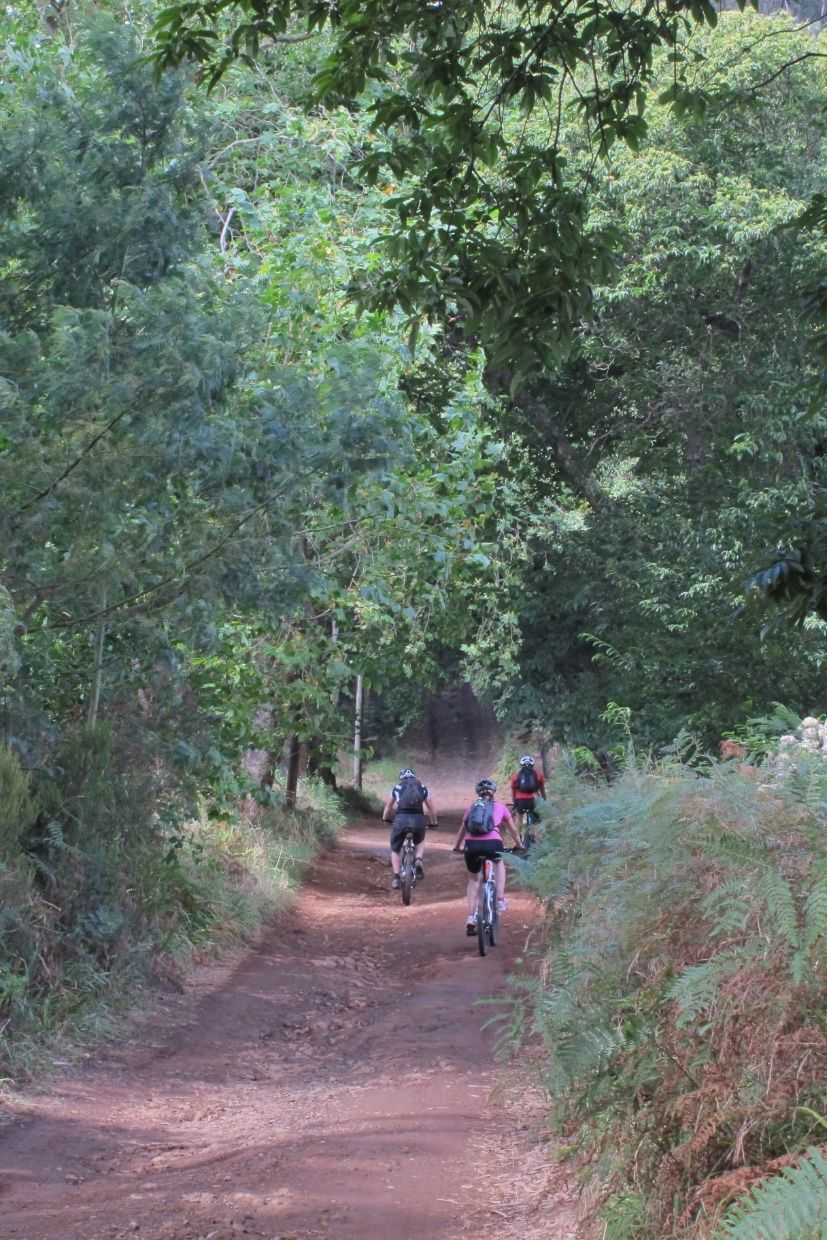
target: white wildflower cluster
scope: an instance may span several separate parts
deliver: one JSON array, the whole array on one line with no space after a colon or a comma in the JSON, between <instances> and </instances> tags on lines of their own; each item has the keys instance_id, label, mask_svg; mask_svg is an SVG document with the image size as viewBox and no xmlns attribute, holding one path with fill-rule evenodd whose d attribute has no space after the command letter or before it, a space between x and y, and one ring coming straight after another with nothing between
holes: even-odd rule
<instances>
[{"instance_id":1,"label":"white wildflower cluster","mask_svg":"<svg viewBox=\"0 0 827 1240\"><path fill-rule=\"evenodd\" d=\"M761 768L765 780L760 786L766 790L776 790L783 786L793 772L802 764L812 759L827 760L827 721L820 721L815 717L807 716L796 729L780 736L777 743L777 752L773 755L768 755Z\"/></svg>"},{"instance_id":2,"label":"white wildflower cluster","mask_svg":"<svg viewBox=\"0 0 827 1240\"><path fill-rule=\"evenodd\" d=\"M795 732L787 733L781 736L778 741L779 754L788 756L792 758L797 757L802 750L827 759L827 721L820 722L817 718L810 716L804 718Z\"/></svg>"}]
</instances>

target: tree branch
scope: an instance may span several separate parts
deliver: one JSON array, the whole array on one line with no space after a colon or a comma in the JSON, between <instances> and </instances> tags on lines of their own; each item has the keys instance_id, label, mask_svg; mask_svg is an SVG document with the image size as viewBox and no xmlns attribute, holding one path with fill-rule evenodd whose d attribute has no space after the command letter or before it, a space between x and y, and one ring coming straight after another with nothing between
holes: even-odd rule
<instances>
[{"instance_id":1,"label":"tree branch","mask_svg":"<svg viewBox=\"0 0 827 1240\"><path fill-rule=\"evenodd\" d=\"M184 564L180 572L172 574L151 586L145 588L128 597L106 607L87 614L79 618L48 623L42 626L42 630L52 630L83 627L104 617L115 614L171 586L176 586L180 590L195 569L214 556L233 539L240 529L260 513L265 510L294 483L292 479L251 509L235 522L225 535L205 551ZM315 458L310 458L311 462L321 460L321 454Z\"/></svg>"},{"instance_id":2,"label":"tree branch","mask_svg":"<svg viewBox=\"0 0 827 1240\"><path fill-rule=\"evenodd\" d=\"M819 52L813 51L804 53L802 55L791 60L782 65L778 70L762 81L751 86L745 93L747 95L754 95L760 90L770 84L789 70L796 65L811 58L818 58L827 59L827 52Z\"/></svg>"},{"instance_id":3,"label":"tree branch","mask_svg":"<svg viewBox=\"0 0 827 1240\"><path fill-rule=\"evenodd\" d=\"M136 398L127 405L98 432L85 446L78 455L48 486L25 503L18 510L18 517L52 493L57 486L70 474L93 449L117 424L121 419L137 405L139 398Z\"/></svg>"}]
</instances>

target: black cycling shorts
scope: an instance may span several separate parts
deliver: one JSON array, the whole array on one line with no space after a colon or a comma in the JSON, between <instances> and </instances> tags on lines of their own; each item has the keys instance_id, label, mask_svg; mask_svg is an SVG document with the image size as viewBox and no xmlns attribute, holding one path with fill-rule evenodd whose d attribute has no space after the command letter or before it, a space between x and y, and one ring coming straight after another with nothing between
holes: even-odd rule
<instances>
[{"instance_id":1,"label":"black cycling shorts","mask_svg":"<svg viewBox=\"0 0 827 1240\"><path fill-rule=\"evenodd\" d=\"M501 860L504 847L502 840L480 840L466 839L464 847L465 864L469 872L474 875L479 874L482 868L483 860L487 857L494 861Z\"/></svg>"},{"instance_id":2,"label":"black cycling shorts","mask_svg":"<svg viewBox=\"0 0 827 1240\"><path fill-rule=\"evenodd\" d=\"M527 799L516 799L515 797L514 808L516 813L523 813L530 812L536 814L536 799L532 797Z\"/></svg>"},{"instance_id":3,"label":"black cycling shorts","mask_svg":"<svg viewBox=\"0 0 827 1240\"><path fill-rule=\"evenodd\" d=\"M413 832L414 844L419 845L425 839L427 828L424 813L397 812L391 826L390 843L391 850L396 853L400 852L405 836L409 830Z\"/></svg>"}]
</instances>

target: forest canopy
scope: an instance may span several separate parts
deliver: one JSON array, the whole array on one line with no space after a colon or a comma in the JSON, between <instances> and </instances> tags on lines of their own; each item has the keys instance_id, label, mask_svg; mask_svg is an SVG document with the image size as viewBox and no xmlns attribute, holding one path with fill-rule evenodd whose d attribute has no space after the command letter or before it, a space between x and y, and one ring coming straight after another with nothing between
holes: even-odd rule
<instances>
[{"instance_id":1,"label":"forest canopy","mask_svg":"<svg viewBox=\"0 0 827 1240\"><path fill-rule=\"evenodd\" d=\"M0 148L5 219L0 275L2 311L6 735L33 759L74 723L139 716L148 745L216 784L236 788L239 753L299 737L324 770L348 739L354 677L362 674L378 696L414 704L443 679L469 677L507 722L595 749L618 741L604 714L612 701L630 709L642 740L661 746L687 728L707 744L780 699L803 711L820 701L823 636L817 615L790 641L745 604L744 584L782 545L801 546L823 490L819 338L810 325L826 254L814 211L824 178L824 36L817 20L680 4L615 11L612 6L306 5L199 3L105 9L81 4L7 10L2 86L9 116Z\"/></svg>"}]
</instances>

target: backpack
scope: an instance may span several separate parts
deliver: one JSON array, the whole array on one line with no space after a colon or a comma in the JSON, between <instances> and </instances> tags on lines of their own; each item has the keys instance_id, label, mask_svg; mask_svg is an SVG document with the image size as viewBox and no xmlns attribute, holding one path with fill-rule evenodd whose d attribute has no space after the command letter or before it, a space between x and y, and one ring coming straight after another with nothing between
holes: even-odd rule
<instances>
[{"instance_id":1,"label":"backpack","mask_svg":"<svg viewBox=\"0 0 827 1240\"><path fill-rule=\"evenodd\" d=\"M470 808L466 822L467 834L472 837L488 835L494 828L494 820L493 805L491 801L478 799Z\"/></svg>"},{"instance_id":2,"label":"backpack","mask_svg":"<svg viewBox=\"0 0 827 1240\"><path fill-rule=\"evenodd\" d=\"M517 791L528 793L536 793L540 787L538 778L534 770L528 767L522 767L518 774L515 787Z\"/></svg>"},{"instance_id":3,"label":"backpack","mask_svg":"<svg viewBox=\"0 0 827 1240\"><path fill-rule=\"evenodd\" d=\"M422 813L426 794L426 790L423 784L417 779L410 776L401 781L397 802L397 812Z\"/></svg>"}]
</instances>

